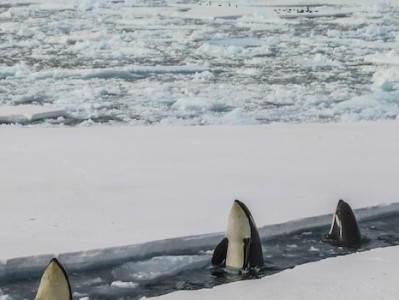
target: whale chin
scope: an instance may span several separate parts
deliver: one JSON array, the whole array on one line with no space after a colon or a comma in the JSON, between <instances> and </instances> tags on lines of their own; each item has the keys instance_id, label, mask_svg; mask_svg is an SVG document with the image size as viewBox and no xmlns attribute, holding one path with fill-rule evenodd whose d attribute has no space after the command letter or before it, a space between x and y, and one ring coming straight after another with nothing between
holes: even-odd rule
<instances>
[{"instance_id":1,"label":"whale chin","mask_svg":"<svg viewBox=\"0 0 399 300\"><path fill-rule=\"evenodd\" d=\"M68 277L66 271L60 262L54 257L47 266L44 271L40 282L37 294L34 300L72 300L72 296L71 289Z\"/></svg>"}]
</instances>

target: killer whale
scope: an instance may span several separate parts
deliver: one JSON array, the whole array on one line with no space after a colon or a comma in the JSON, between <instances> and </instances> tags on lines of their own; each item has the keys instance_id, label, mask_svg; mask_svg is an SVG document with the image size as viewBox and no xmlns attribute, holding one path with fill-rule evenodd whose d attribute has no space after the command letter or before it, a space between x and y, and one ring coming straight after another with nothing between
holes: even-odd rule
<instances>
[{"instance_id":1,"label":"killer whale","mask_svg":"<svg viewBox=\"0 0 399 300\"><path fill-rule=\"evenodd\" d=\"M341 199L338 203L335 213L333 217L331 227L329 232L326 238L331 241L335 244L339 246L348 247L359 247L361 243L361 236L355 216L349 204Z\"/></svg>"},{"instance_id":2,"label":"killer whale","mask_svg":"<svg viewBox=\"0 0 399 300\"><path fill-rule=\"evenodd\" d=\"M212 265L222 265L229 269L248 270L261 268L264 264L262 248L261 242L258 231L253 218L249 210L245 204L238 200L235 200L233 204L229 215L226 233L224 238L216 247L213 254L212 261Z\"/></svg>"},{"instance_id":3,"label":"killer whale","mask_svg":"<svg viewBox=\"0 0 399 300\"><path fill-rule=\"evenodd\" d=\"M70 283L66 271L60 262L54 257L49 263L43 272L35 300L72 300L72 296Z\"/></svg>"}]
</instances>

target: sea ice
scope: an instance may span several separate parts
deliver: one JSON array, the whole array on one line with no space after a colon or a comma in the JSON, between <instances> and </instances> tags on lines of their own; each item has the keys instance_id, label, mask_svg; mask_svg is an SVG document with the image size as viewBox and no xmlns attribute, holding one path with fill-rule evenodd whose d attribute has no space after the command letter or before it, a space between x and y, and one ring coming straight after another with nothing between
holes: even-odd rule
<instances>
[{"instance_id":1,"label":"sea ice","mask_svg":"<svg viewBox=\"0 0 399 300\"><path fill-rule=\"evenodd\" d=\"M129 289L136 288L138 285L139 284L132 282L115 281L111 283L111 287L120 288L126 289L127 288Z\"/></svg>"},{"instance_id":2,"label":"sea ice","mask_svg":"<svg viewBox=\"0 0 399 300\"><path fill-rule=\"evenodd\" d=\"M200 256L165 256L155 257L149 260L137 262L128 262L119 267L115 268L112 272L113 278L124 281L147 282L157 280L161 278L174 275L180 272L203 267L209 264L210 260L210 256L206 255L202 255Z\"/></svg>"},{"instance_id":3,"label":"sea ice","mask_svg":"<svg viewBox=\"0 0 399 300\"><path fill-rule=\"evenodd\" d=\"M226 124L225 114L239 109L257 123L284 122L317 122L392 118L388 114L378 112L391 110L394 106L376 98L376 112L358 115L355 110L338 104L350 100L356 96L373 97L370 91L377 87L373 78L376 70L364 65L371 61L374 65L397 64L398 19L396 15L397 3L382 1L342 1L310 2L313 19L296 12L304 4L293 0L282 3L277 1L251 1L215 2L211 6L199 1L58 1L39 0L30 4L8 1L0 12L0 55L2 62L0 69L0 105L30 104L53 105L68 112L64 118L57 120L42 120L46 125L109 124L152 125L217 125ZM209 105L195 105L195 110L182 108L191 100L208 99ZM395 89L395 83L387 79L387 84L380 84L384 90ZM281 85L287 92L283 94L272 93ZM247 124L248 119L235 119L234 124ZM311 107L312 103L327 103Z\"/></svg>"},{"instance_id":4,"label":"sea ice","mask_svg":"<svg viewBox=\"0 0 399 300\"><path fill-rule=\"evenodd\" d=\"M392 68L387 68L378 70L373 76L373 81L374 81L373 85L376 89L380 89L383 91L389 92L394 91L399 89L399 68L397 67L390 67Z\"/></svg>"},{"instance_id":5,"label":"sea ice","mask_svg":"<svg viewBox=\"0 0 399 300\"><path fill-rule=\"evenodd\" d=\"M55 118L62 117L66 115L66 111L63 109L59 109L45 106L33 105L20 105L16 106L0 106L0 123L19 123L23 124L45 119Z\"/></svg>"}]
</instances>

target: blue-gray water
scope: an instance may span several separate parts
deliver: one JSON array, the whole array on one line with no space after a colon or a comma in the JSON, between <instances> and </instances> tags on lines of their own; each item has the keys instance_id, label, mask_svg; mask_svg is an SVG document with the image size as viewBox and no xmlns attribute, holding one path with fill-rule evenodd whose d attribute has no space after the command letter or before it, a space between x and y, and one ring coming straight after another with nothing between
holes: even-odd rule
<instances>
[{"instance_id":1,"label":"blue-gray water","mask_svg":"<svg viewBox=\"0 0 399 300\"><path fill-rule=\"evenodd\" d=\"M192 290L211 287L233 281L252 279L271 275L277 272L303 264L318 261L330 257L349 254L358 251L366 251L374 248L387 247L399 244L399 234L397 230L399 223L399 212L381 215L376 218L368 218L358 223L363 237L363 245L357 249L337 247L325 241L324 236L329 231L329 226L316 227L286 235L282 235L262 241L265 260L265 267L257 274L235 275L227 274L221 269L211 267L209 262L210 256L209 249L204 249L196 253L188 253L184 255L159 257L157 264L164 274L152 279L150 273L156 271L155 265L144 261L135 261L108 268L78 273L69 274L75 300L87 295L91 299L138 299L144 296L151 297L179 290ZM39 277L34 279L0 283L1 290L15 300L30 299L34 298L39 282ZM140 279L136 274L129 274L129 268L132 273L135 268L143 274L140 283L127 286L110 285L114 282L125 281L128 277ZM165 268L173 269L178 259L188 257L195 257L194 262L188 263L175 272L166 272ZM122 271L127 267L127 272Z\"/></svg>"}]
</instances>

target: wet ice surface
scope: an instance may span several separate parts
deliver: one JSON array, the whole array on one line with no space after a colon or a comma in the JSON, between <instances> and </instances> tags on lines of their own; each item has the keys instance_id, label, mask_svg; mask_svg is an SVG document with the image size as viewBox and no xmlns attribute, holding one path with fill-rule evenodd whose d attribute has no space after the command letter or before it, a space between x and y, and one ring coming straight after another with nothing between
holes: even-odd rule
<instances>
[{"instance_id":1,"label":"wet ice surface","mask_svg":"<svg viewBox=\"0 0 399 300\"><path fill-rule=\"evenodd\" d=\"M265 268L257 274L236 275L232 274L227 274L221 269L210 267L212 249L204 249L198 252L179 255L158 256L144 260L127 262L113 267L87 272L69 274L74 293L74 299L79 299L85 297L92 299L139 299L144 296L150 297L181 290L207 288L234 281L252 279L267 276L298 265L321 260L330 257L368 250L375 248L399 245L399 237L396 230L399 220L399 212L360 221L359 225L363 238L363 245L358 249L337 247L325 241L323 236L330 230L328 226L310 228L289 234L285 234L263 241L263 248L265 260ZM0 283L3 292L14 300L25 299L32 299L35 295L39 279Z\"/></svg>"},{"instance_id":2,"label":"wet ice surface","mask_svg":"<svg viewBox=\"0 0 399 300\"><path fill-rule=\"evenodd\" d=\"M265 6L262 1L252 1L250 5L239 4L235 7L219 6L206 7L203 1L55 1L3 1L0 8L0 105L41 104L67 110L67 116L45 121L49 123L71 125L97 123L145 125L157 124L190 125L219 124L254 124L278 121L290 122L394 119L398 118L399 74L396 67L399 61L399 28L398 7L383 2L367 6L342 6L326 1L310 7L314 13L288 12L288 7L294 11L306 7L291 5Z\"/></svg>"}]
</instances>

